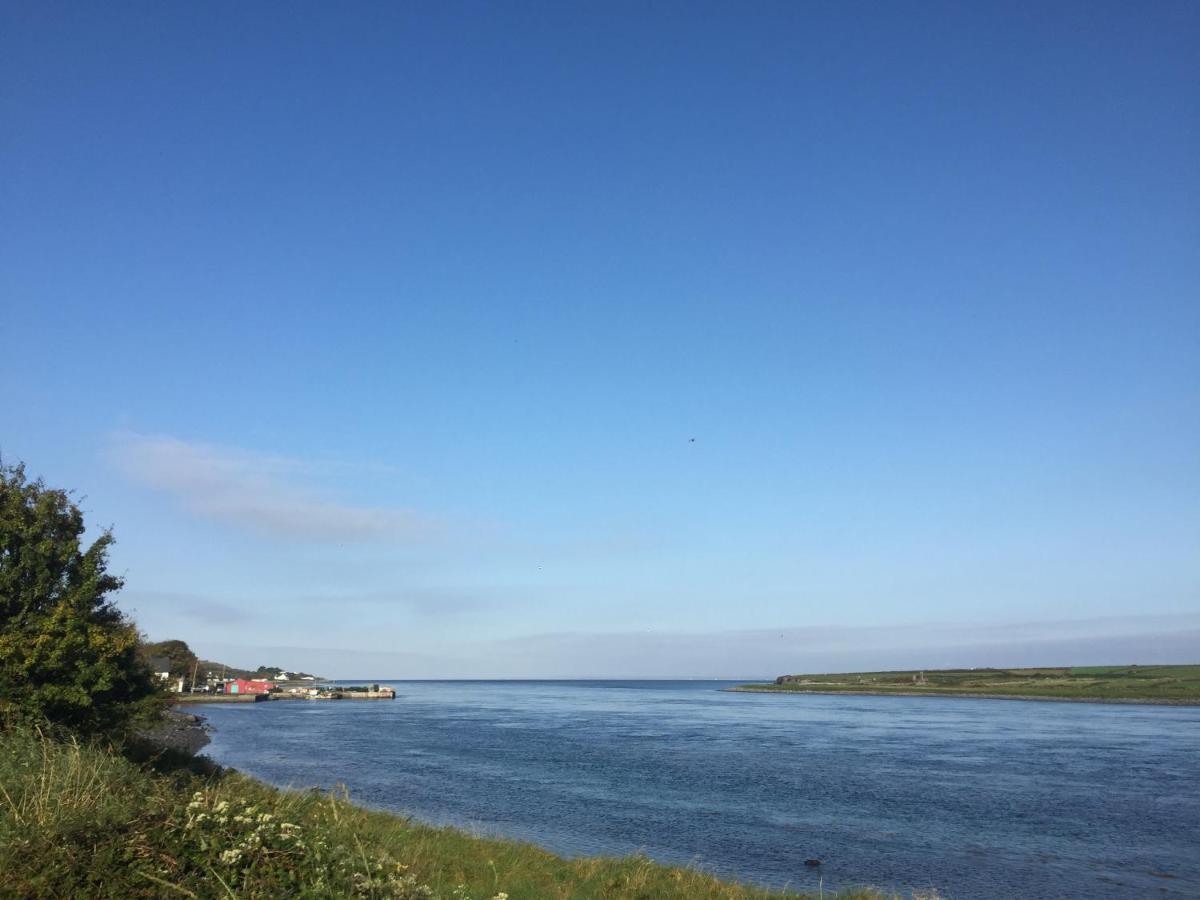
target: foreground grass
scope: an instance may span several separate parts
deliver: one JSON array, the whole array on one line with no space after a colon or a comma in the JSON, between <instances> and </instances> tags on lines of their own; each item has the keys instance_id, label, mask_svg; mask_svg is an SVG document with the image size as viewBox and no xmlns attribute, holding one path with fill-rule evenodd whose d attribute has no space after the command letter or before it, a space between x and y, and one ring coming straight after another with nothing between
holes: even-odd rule
<instances>
[{"instance_id":1,"label":"foreground grass","mask_svg":"<svg viewBox=\"0 0 1200 900\"><path fill-rule=\"evenodd\" d=\"M0 729L0 898L115 898L176 897L211 898L444 898L448 900L639 898L712 898L750 900L803 896L723 882L694 869L660 866L643 857L566 860L527 844L476 838L457 830L431 827L352 805L344 796L277 790L234 773L199 775L185 768L159 771L99 747L49 739L34 730ZM875 893L839 894L843 898L879 898Z\"/></svg>"},{"instance_id":2,"label":"foreground grass","mask_svg":"<svg viewBox=\"0 0 1200 900\"><path fill-rule=\"evenodd\" d=\"M957 694L1079 700L1200 704L1200 665L1176 665L1172 666L1150 666L941 670L849 673L780 676L775 683L742 685L737 690L771 692L821 692L923 694Z\"/></svg>"}]
</instances>

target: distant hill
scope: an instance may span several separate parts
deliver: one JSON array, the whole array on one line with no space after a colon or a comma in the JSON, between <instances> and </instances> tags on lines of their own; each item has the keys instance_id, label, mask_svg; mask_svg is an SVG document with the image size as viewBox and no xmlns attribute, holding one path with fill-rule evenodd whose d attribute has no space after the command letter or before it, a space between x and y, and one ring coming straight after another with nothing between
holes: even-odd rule
<instances>
[{"instance_id":1,"label":"distant hill","mask_svg":"<svg viewBox=\"0 0 1200 900\"><path fill-rule=\"evenodd\" d=\"M175 678L191 679L195 671L197 683L201 683L210 677L222 677L238 679L253 679L276 680L277 676L285 674L295 680L322 680L308 673L288 670L275 666L261 666L253 670L228 665L218 661L199 659L184 641L176 639L155 642L144 642L140 649L145 660L165 658L169 664L170 675Z\"/></svg>"},{"instance_id":2,"label":"distant hill","mask_svg":"<svg viewBox=\"0 0 1200 900\"><path fill-rule=\"evenodd\" d=\"M1200 665L1129 665L1119 666L1058 667L999 669L993 668L794 675L780 675L773 684L743 685L733 690L769 692L921 695L928 694L950 694L966 696L1157 703L1200 705Z\"/></svg>"},{"instance_id":3,"label":"distant hill","mask_svg":"<svg viewBox=\"0 0 1200 900\"><path fill-rule=\"evenodd\" d=\"M261 666L252 673L252 677L259 678L274 679L281 675L285 676L291 680L317 679L319 677L308 673L299 671L287 670L271 666Z\"/></svg>"},{"instance_id":4,"label":"distant hill","mask_svg":"<svg viewBox=\"0 0 1200 900\"><path fill-rule=\"evenodd\" d=\"M228 665L217 661L207 660L199 660L199 679L211 676L241 679L250 679L253 673L251 670L243 669Z\"/></svg>"},{"instance_id":5,"label":"distant hill","mask_svg":"<svg viewBox=\"0 0 1200 900\"><path fill-rule=\"evenodd\" d=\"M281 675L286 675L292 680L323 680L318 676L304 672L284 669L274 666L260 666L254 670L239 668L215 661L209 660L199 660L199 678L209 676L253 680L274 680Z\"/></svg>"}]
</instances>

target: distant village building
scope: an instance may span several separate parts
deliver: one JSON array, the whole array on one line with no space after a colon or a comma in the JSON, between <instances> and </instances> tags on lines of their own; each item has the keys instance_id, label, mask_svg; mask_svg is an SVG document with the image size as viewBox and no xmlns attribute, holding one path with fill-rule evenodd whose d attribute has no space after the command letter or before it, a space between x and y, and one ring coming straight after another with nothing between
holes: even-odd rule
<instances>
[{"instance_id":1,"label":"distant village building","mask_svg":"<svg viewBox=\"0 0 1200 900\"><path fill-rule=\"evenodd\" d=\"M149 666L154 676L160 680L165 682L170 680L170 662L168 658L164 657L154 657L149 659Z\"/></svg>"},{"instance_id":2,"label":"distant village building","mask_svg":"<svg viewBox=\"0 0 1200 900\"><path fill-rule=\"evenodd\" d=\"M230 694L267 694L273 687L271 681L235 679L225 683L225 693Z\"/></svg>"}]
</instances>

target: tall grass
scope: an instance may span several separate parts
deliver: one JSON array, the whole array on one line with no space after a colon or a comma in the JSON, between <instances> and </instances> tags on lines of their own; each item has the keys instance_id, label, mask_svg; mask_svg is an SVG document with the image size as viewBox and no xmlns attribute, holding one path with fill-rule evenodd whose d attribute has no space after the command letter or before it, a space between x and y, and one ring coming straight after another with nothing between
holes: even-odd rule
<instances>
[{"instance_id":1,"label":"tall grass","mask_svg":"<svg viewBox=\"0 0 1200 900\"><path fill-rule=\"evenodd\" d=\"M9 898L391 898L395 900L541 900L638 900L712 898L719 900L778 900L803 896L726 882L696 869L661 866L642 856L567 860L525 843L478 838L450 828L435 828L353 805L344 793L280 791L233 773L200 776L184 768L161 773L101 746L52 738L29 728L0 729L0 897ZM841 896L878 899L872 891Z\"/></svg>"}]
</instances>

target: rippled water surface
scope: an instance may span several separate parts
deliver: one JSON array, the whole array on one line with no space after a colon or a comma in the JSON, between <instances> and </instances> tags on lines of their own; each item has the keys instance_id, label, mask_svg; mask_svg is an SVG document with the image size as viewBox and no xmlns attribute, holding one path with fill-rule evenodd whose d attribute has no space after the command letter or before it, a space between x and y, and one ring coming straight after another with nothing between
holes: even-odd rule
<instances>
[{"instance_id":1,"label":"rippled water surface","mask_svg":"<svg viewBox=\"0 0 1200 900\"><path fill-rule=\"evenodd\" d=\"M566 855L621 854L641 850L661 861L698 864L727 877L814 890L869 884L902 891L935 887L947 898L1200 896L1200 708L1127 706L938 698L724 694L714 682L592 682L393 682L399 697L390 701L282 702L202 708L216 730L208 752L217 760L276 784L298 786L346 784L359 802L482 832L527 839ZM807 857L824 861L819 871L803 866Z\"/></svg>"}]
</instances>

